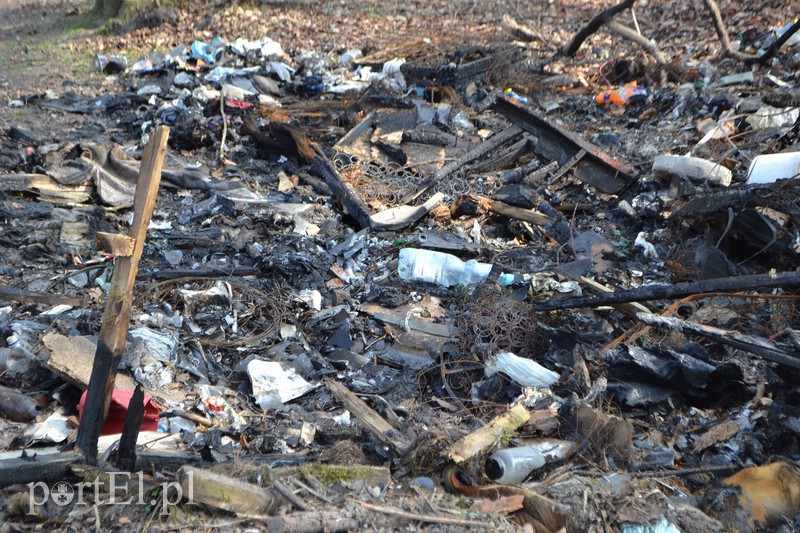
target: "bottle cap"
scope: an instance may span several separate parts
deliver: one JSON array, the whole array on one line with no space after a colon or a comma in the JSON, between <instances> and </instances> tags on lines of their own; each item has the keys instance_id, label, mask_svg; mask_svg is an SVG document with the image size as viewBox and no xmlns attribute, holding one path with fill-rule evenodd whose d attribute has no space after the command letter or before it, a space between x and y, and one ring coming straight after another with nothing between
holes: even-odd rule
<instances>
[{"instance_id":1,"label":"bottle cap","mask_svg":"<svg viewBox=\"0 0 800 533\"><path fill-rule=\"evenodd\" d=\"M514 281L514 274L502 273L498 278L498 283L502 286L507 286L511 285Z\"/></svg>"}]
</instances>

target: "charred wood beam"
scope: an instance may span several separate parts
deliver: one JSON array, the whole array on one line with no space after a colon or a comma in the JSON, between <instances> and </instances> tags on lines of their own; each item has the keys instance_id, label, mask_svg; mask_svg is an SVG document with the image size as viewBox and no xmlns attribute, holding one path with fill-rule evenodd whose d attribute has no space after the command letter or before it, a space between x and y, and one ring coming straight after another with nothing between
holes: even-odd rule
<instances>
[{"instance_id":1,"label":"charred wood beam","mask_svg":"<svg viewBox=\"0 0 800 533\"><path fill-rule=\"evenodd\" d=\"M130 400L122 433L120 438L115 465L118 468L123 471L134 472L136 463L136 444L143 420L145 412L144 397L144 393L141 385L137 385Z\"/></svg>"},{"instance_id":2,"label":"charred wood beam","mask_svg":"<svg viewBox=\"0 0 800 533\"><path fill-rule=\"evenodd\" d=\"M344 405L363 426L374 436L394 449L398 454L403 455L409 450L410 444L404 436L356 395L339 382L331 380L325 382L328 389L335 398Z\"/></svg>"},{"instance_id":3,"label":"charred wood beam","mask_svg":"<svg viewBox=\"0 0 800 533\"><path fill-rule=\"evenodd\" d=\"M38 456L36 454L22 451L23 457L12 459L7 459L0 461L0 487L37 482L51 483L64 480L69 475L70 465L75 458L68 454L57 454Z\"/></svg>"},{"instance_id":4,"label":"charred wood beam","mask_svg":"<svg viewBox=\"0 0 800 533\"><path fill-rule=\"evenodd\" d=\"M334 194L342 203L350 215L354 218L361 228L370 228L370 221L371 211L360 196L339 174L335 167L325 154L319 148L314 146L317 155L313 160L314 166L318 173L322 176Z\"/></svg>"},{"instance_id":5,"label":"charred wood beam","mask_svg":"<svg viewBox=\"0 0 800 533\"><path fill-rule=\"evenodd\" d=\"M556 298L541 302L536 304L536 310L543 311L584 307L593 307L610 305L629 302L644 301L660 299L675 299L696 294L719 292L733 292L758 289L795 287L800 286L800 271L749 275L745 276L722 278L680 283L672 285L652 285L609 293L602 293L583 296Z\"/></svg>"},{"instance_id":6,"label":"charred wood beam","mask_svg":"<svg viewBox=\"0 0 800 533\"><path fill-rule=\"evenodd\" d=\"M575 174L578 179L595 187L604 193L617 194L635 182L634 169L615 160L608 154L596 146L570 131L552 124L529 108L520 106L503 97L498 97L495 103L495 109L513 123L535 136L538 140L534 148L536 153L550 160L555 160L561 165L566 165L584 149L586 153L575 165Z\"/></svg>"},{"instance_id":7,"label":"charred wood beam","mask_svg":"<svg viewBox=\"0 0 800 533\"><path fill-rule=\"evenodd\" d=\"M800 353L786 351L767 340L737 332L685 321L675 317L664 317L648 313L638 313L637 318L649 325L684 333L690 332L698 335L729 346L756 354L766 360L794 368L800 369Z\"/></svg>"},{"instance_id":8,"label":"charred wood beam","mask_svg":"<svg viewBox=\"0 0 800 533\"><path fill-rule=\"evenodd\" d=\"M453 205L450 213L465 212L479 213L487 211L514 219L523 221L537 225L546 225L553 222L552 218L532 209L525 209L509 205L502 202L478 195L472 194L467 194L459 198Z\"/></svg>"},{"instance_id":9,"label":"charred wood beam","mask_svg":"<svg viewBox=\"0 0 800 533\"><path fill-rule=\"evenodd\" d=\"M400 204L406 204L411 202L426 192L430 187L439 182L446 179L452 174L464 166L490 154L523 133L523 131L519 126L513 125L497 134L492 138L440 168L424 181L417 189L408 193L401 199Z\"/></svg>"},{"instance_id":10,"label":"charred wood beam","mask_svg":"<svg viewBox=\"0 0 800 533\"><path fill-rule=\"evenodd\" d=\"M624 1L603 11L597 15L578 32L574 36L564 49L564 55L569 56L574 55L586 39L596 32L603 24L609 21L618 14L634 6L635 0L624 0Z\"/></svg>"},{"instance_id":11,"label":"charred wood beam","mask_svg":"<svg viewBox=\"0 0 800 533\"><path fill-rule=\"evenodd\" d=\"M372 128L373 128L376 122L376 116L375 111L372 111L342 137L339 140L334 146L334 148L339 149L351 146L353 144L364 135Z\"/></svg>"}]
</instances>

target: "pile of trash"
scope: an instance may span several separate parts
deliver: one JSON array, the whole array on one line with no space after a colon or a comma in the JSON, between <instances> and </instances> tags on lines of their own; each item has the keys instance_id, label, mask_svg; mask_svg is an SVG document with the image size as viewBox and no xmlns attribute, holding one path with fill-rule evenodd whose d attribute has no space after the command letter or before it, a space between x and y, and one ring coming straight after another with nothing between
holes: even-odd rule
<instances>
[{"instance_id":1,"label":"pile of trash","mask_svg":"<svg viewBox=\"0 0 800 533\"><path fill-rule=\"evenodd\" d=\"M12 126L0 145L0 337L2 444L0 486L28 487L8 496L7 519L68 524L85 519L57 498L96 484L120 525L148 513L166 525L221 525L220 511L279 530L343 530L423 524L541 531L751 531L800 525L800 470L795 460L800 423L797 260L800 249L800 171L797 43L790 40L771 67L747 68L734 61L694 64L663 85L661 64L588 90L581 78L529 71L527 87L493 84L501 67L530 61L530 51L518 44L482 47L421 61L377 61L352 48L337 57L287 54L280 43L266 38L196 41L134 62L121 55L95 55L92 64L118 92L90 97L49 93L7 104L91 116L115 126L96 138L76 133L60 143ZM132 305L95 459L83 465L69 449L92 406L91 384L103 351L115 301ZM157 195L144 216L142 176L153 171L149 153L160 138L168 142ZM123 471L128 495L152 494L137 506L113 501ZM118 291L121 264L133 263L133 294ZM122 453L132 431L134 458ZM625 72L621 60L608 71Z\"/></svg>"}]
</instances>

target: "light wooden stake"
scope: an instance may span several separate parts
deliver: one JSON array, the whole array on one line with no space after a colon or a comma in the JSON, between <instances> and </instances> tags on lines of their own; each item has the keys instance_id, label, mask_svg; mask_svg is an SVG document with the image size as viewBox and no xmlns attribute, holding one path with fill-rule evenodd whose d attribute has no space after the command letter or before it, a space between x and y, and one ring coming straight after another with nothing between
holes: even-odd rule
<instances>
[{"instance_id":1,"label":"light wooden stake","mask_svg":"<svg viewBox=\"0 0 800 533\"><path fill-rule=\"evenodd\" d=\"M106 304L86 400L76 442L78 448L88 463L95 464L97 460L97 449L100 432L108 412L114 385L116 372L124 349L130 323L133 289L147 231L153 211L160 183L163 163L166 153L169 128L160 126L146 146L142 159L134 200L134 216L129 236L134 242L132 256L117 258Z\"/></svg>"}]
</instances>

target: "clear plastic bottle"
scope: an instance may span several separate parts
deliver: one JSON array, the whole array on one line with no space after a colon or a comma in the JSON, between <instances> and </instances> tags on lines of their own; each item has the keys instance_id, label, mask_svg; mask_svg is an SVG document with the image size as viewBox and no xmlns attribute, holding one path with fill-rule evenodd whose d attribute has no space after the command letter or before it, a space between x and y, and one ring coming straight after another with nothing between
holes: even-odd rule
<instances>
[{"instance_id":1,"label":"clear plastic bottle","mask_svg":"<svg viewBox=\"0 0 800 533\"><path fill-rule=\"evenodd\" d=\"M543 466L547 459L536 446L521 446L523 447L508 448L496 451L487 460L485 466L486 475L491 479L500 484L519 484L534 470Z\"/></svg>"},{"instance_id":2,"label":"clear plastic bottle","mask_svg":"<svg viewBox=\"0 0 800 533\"><path fill-rule=\"evenodd\" d=\"M401 250L399 259L398 272L401 279L433 283L441 286L448 287L460 284L467 285L477 284L487 278L493 265L470 260L465 262L452 255L430 250L407 248ZM513 281L513 276L503 273L498 280L501 284L507 285Z\"/></svg>"}]
</instances>

